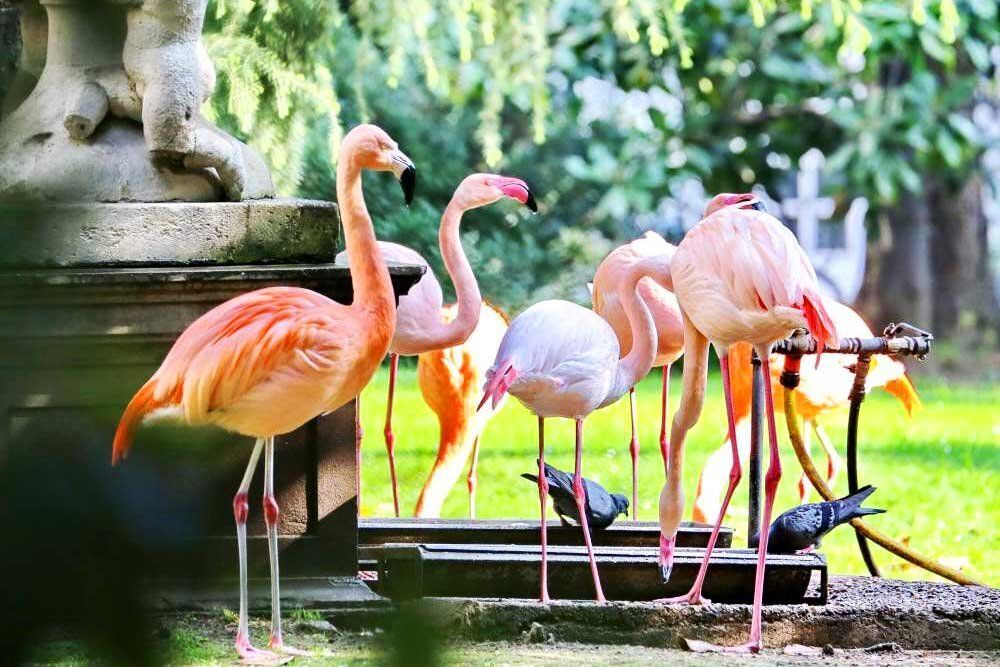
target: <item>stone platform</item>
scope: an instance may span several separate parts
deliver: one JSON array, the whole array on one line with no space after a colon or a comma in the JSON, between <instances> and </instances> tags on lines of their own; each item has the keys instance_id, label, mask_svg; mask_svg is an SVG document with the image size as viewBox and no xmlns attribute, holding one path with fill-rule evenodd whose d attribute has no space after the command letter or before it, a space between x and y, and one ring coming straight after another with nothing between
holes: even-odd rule
<instances>
[{"instance_id":1,"label":"stone platform","mask_svg":"<svg viewBox=\"0 0 1000 667\"><path fill-rule=\"evenodd\" d=\"M197 429L163 423L141 427L128 460L112 471L109 453L115 426L129 398L157 368L175 339L191 322L221 302L251 290L278 285L306 287L345 304L354 300L348 267L332 264L342 236L335 203L280 199L241 203L130 203L0 207L0 229L6 241L0 251L0 425L0 459L28 463L40 456L67 470L80 463L95 469L95 487L113 499L138 544L158 546L142 562L146 576L188 583L189 593L216 600L215 583L235 575L236 551L231 502L249 457L251 440L208 428ZM347 583L326 586L325 597L374 597L357 577L357 476L355 452L354 402L277 439L275 489L282 511L279 526L282 574L322 582L338 576ZM262 512L256 502L250 506L249 547L250 576L267 576L268 562ZM422 266L392 266L389 271L396 295L405 294L422 274ZM264 476L258 472L250 494L260 499ZM62 432L44 430L47 425L61 425Z\"/></svg>"},{"instance_id":2,"label":"stone platform","mask_svg":"<svg viewBox=\"0 0 1000 667\"><path fill-rule=\"evenodd\" d=\"M763 611L765 642L769 647L796 644L821 647L828 644L837 648L860 648L893 641L903 649L1000 651L1000 590L986 587L964 587L948 584L839 576L831 578L827 606L793 605L766 606ZM750 621L749 605L667 606L649 602L614 602L607 604L557 601L545 606L531 600L495 599L437 599L413 603L425 605L425 611L451 639L474 641L516 640L536 623L556 641L595 644L625 644L680 648L684 639L695 639L733 646L745 640ZM337 613L330 619L337 624Z\"/></svg>"},{"instance_id":3,"label":"stone platform","mask_svg":"<svg viewBox=\"0 0 1000 667\"><path fill-rule=\"evenodd\" d=\"M283 605L317 610L338 629L348 631L392 628L398 610L411 617L415 612L442 637L460 643L523 642L528 631L542 636L542 641L595 645L625 645L682 649L685 639L694 639L732 646L745 641L750 621L750 605L711 604L703 607L670 606L649 602L612 602L601 605L591 602L557 600L546 606L534 600L505 598L429 598L396 606L354 602L339 605L322 589L311 590L307 582L291 580L282 588ZM765 646L772 648L794 644L816 647L830 646L839 649L857 649L895 643L898 649L936 651L1000 651L1000 590L986 587L964 587L948 584L834 575L830 581L828 605L767 605L763 611ZM227 587L213 605L159 605L159 609L212 611L235 604L235 587ZM251 605L264 619L269 608L265 581L261 581L251 593Z\"/></svg>"}]
</instances>

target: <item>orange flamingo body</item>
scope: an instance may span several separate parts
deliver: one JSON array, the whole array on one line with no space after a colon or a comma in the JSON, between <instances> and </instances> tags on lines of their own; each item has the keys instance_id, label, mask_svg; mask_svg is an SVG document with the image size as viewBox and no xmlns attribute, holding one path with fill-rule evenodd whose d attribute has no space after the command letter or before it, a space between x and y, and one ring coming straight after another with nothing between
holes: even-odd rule
<instances>
[{"instance_id":1,"label":"orange flamingo body","mask_svg":"<svg viewBox=\"0 0 1000 667\"><path fill-rule=\"evenodd\" d=\"M471 516L475 517L475 501L479 439L485 426L501 407L486 406L477 413L476 408L486 373L493 361L507 328L506 316L497 308L484 301L477 327L466 341L460 345L421 354L418 359L418 384L424 400L437 416L440 432L437 456L417 502L415 516L420 517L438 517L446 497L459 478L467 460L472 457L467 480ZM454 317L454 307L446 307L444 318Z\"/></svg>"},{"instance_id":2,"label":"orange flamingo body","mask_svg":"<svg viewBox=\"0 0 1000 667\"><path fill-rule=\"evenodd\" d=\"M827 456L827 481L832 485L840 468L840 458L826 436L818 420L824 415L846 406L853 381L853 357L842 355L823 355L818 364L804 363L800 369L800 384L795 393L796 411L816 434ZM745 459L749 450L749 419L752 397L751 346L740 342L729 349L734 417L737 425L737 438L741 460ZM694 521L712 521L718 515L720 498L726 483L725 474L731 465L731 443L727 441L708 458L700 476L692 514ZM908 415L921 404L902 363L884 355L874 355L866 382L868 391L881 387L898 398ZM840 336L864 338L874 335L862 318L850 308L831 299L824 298L824 304ZM781 413L784 409L783 389L779 380L785 364L783 355L772 355L770 360L772 392L775 396L775 409ZM804 475L799 482L800 502L804 502L809 491ZM804 429L804 439L810 430Z\"/></svg>"},{"instance_id":3,"label":"orange flamingo body","mask_svg":"<svg viewBox=\"0 0 1000 667\"><path fill-rule=\"evenodd\" d=\"M240 576L240 614L235 647L241 659L254 664L276 664L288 658L252 647L248 632L246 542L247 492L262 449L265 453L265 489L263 503L270 556L272 620L269 648L288 655L302 653L283 644L281 627L277 538L279 508L274 496L274 436L295 430L316 416L334 410L354 398L373 375L389 346L395 327L395 304L388 271L381 257L361 189L361 170L393 171L400 180L409 203L414 181L413 165L384 131L368 124L353 129L343 140L337 175L337 189L355 298L349 307L309 290L289 287L264 288L229 300L200 317L181 334L162 364L128 404L114 438L112 459L115 464L127 454L135 427L151 412L165 411L189 424L212 424L233 432L257 438L248 465L232 505L236 522Z\"/></svg>"}]
</instances>

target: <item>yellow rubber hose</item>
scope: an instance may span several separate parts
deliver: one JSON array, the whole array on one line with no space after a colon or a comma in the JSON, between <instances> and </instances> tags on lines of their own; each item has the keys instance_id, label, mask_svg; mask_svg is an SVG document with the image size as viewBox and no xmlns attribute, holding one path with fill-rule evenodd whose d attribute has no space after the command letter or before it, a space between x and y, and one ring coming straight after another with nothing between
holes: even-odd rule
<instances>
[{"instance_id":1,"label":"yellow rubber hose","mask_svg":"<svg viewBox=\"0 0 1000 667\"><path fill-rule=\"evenodd\" d=\"M912 550L905 545L876 530L858 517L849 522L859 533L888 551L919 567L958 584L967 585L984 585L961 572L943 565ZM836 498L814 465L803 443L799 422L794 403L794 390L785 388L784 393L784 406L789 435L797 457L806 475L821 496L828 501Z\"/></svg>"}]
</instances>

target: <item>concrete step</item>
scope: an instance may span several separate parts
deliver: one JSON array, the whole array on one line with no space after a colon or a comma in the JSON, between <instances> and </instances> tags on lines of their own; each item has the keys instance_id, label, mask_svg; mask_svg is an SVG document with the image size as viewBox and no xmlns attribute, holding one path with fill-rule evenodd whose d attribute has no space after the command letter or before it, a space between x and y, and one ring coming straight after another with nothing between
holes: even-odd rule
<instances>
[{"instance_id":1,"label":"concrete step","mask_svg":"<svg viewBox=\"0 0 1000 667\"><path fill-rule=\"evenodd\" d=\"M387 544L366 549L366 555L374 560L378 578L375 588L380 593L397 600L425 597L536 598L539 594L541 551L538 545ZM661 583L657 548L597 546L595 553L605 595L612 600L646 600L684 594L692 585L704 553L703 549L677 548L671 581ZM827 571L825 557L815 553L800 555L769 555L765 577L765 604L811 603L825 603ZM713 552L703 594L716 602L747 603L752 601L757 556L755 551L743 549L720 549ZM591 599L594 591L585 547L553 545L548 548L549 592L554 599Z\"/></svg>"},{"instance_id":2,"label":"concrete step","mask_svg":"<svg viewBox=\"0 0 1000 667\"><path fill-rule=\"evenodd\" d=\"M359 546L364 547L393 543L488 544L512 544L535 545L539 543L540 522L536 520L506 520L383 518L360 518L359 523ZM592 542L596 546L658 547L660 533L658 522L624 520L615 523L605 529L592 531ZM677 547L705 547L712 530L710 525L692 522L682 522L676 541ZM566 526L550 521L547 528L549 545L583 546L582 532L578 527ZM731 548L734 529L722 526L715 548Z\"/></svg>"}]
</instances>

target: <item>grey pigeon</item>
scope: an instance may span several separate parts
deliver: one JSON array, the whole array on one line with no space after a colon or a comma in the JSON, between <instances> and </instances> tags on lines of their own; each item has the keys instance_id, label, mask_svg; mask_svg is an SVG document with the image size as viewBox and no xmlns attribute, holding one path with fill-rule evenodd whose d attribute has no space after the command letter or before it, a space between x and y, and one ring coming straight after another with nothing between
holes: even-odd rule
<instances>
[{"instance_id":1,"label":"grey pigeon","mask_svg":"<svg viewBox=\"0 0 1000 667\"><path fill-rule=\"evenodd\" d=\"M837 500L799 505L783 513L773 521L769 532L768 553L777 554L789 554L804 551L820 545L821 538L838 526L855 518L863 516L884 513L884 509L864 508L860 505L877 489L869 485L860 489L855 493ZM750 541L750 547L757 548L758 538L756 533Z\"/></svg>"},{"instance_id":2,"label":"grey pigeon","mask_svg":"<svg viewBox=\"0 0 1000 667\"><path fill-rule=\"evenodd\" d=\"M588 523L591 528L605 528L611 525L619 514L628 515L629 501L623 494L609 494L601 485L584 477L583 482ZM579 526L579 517L573 491L573 476L546 463L545 467L546 479L549 485L549 494L553 501L554 508L564 524L568 524L567 518ZM537 474L525 473L520 476L537 484Z\"/></svg>"}]
</instances>

